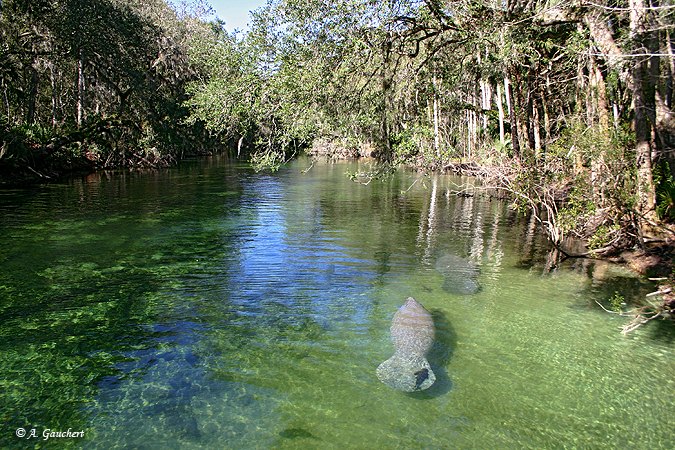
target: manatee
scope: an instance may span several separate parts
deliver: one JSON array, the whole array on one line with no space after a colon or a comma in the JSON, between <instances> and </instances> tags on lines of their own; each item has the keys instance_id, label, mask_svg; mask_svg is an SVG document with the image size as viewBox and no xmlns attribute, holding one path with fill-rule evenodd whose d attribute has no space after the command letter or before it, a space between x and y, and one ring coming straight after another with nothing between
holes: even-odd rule
<instances>
[{"instance_id":1,"label":"manatee","mask_svg":"<svg viewBox=\"0 0 675 450\"><path fill-rule=\"evenodd\" d=\"M435 382L436 378L426 358L427 352L431 349L434 339L435 332L433 319L430 313L419 303L410 296L394 315L390 329L391 337L395 350L394 355L378 366L376 373L379 379L385 384L400 391L411 392L428 389Z\"/></svg>"},{"instance_id":2,"label":"manatee","mask_svg":"<svg viewBox=\"0 0 675 450\"><path fill-rule=\"evenodd\" d=\"M481 288L477 280L479 273L479 269L474 263L454 255L450 254L439 257L434 268L444 276L443 286L442 287L444 291L456 294L468 295L477 293Z\"/></svg>"}]
</instances>

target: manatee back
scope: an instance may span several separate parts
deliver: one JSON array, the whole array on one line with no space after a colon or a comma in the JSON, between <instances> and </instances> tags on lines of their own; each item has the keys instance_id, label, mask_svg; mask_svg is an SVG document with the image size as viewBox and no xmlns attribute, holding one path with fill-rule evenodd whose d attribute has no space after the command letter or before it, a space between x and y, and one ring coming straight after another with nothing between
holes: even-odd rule
<instances>
[{"instance_id":1,"label":"manatee back","mask_svg":"<svg viewBox=\"0 0 675 450\"><path fill-rule=\"evenodd\" d=\"M422 305L412 298L408 298L404 305L395 313L391 326L391 337L396 351L393 356L378 366L376 373L379 379L384 383L395 389L407 392L413 392L427 389L434 384L436 377L425 356L433 344L434 336L434 325L432 316Z\"/></svg>"},{"instance_id":2,"label":"manatee back","mask_svg":"<svg viewBox=\"0 0 675 450\"><path fill-rule=\"evenodd\" d=\"M392 339L396 353L404 355L408 357L423 357L430 349L433 343L435 333L433 319L430 313L419 303L410 296L402 307L400 307L393 317L390 330Z\"/></svg>"}]
</instances>

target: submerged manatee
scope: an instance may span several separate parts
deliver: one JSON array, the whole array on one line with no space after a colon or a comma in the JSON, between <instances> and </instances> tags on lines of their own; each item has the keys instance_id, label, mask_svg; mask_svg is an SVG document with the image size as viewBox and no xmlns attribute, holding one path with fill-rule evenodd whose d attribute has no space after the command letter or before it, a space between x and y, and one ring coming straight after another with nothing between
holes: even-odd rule
<instances>
[{"instance_id":1,"label":"submerged manatee","mask_svg":"<svg viewBox=\"0 0 675 450\"><path fill-rule=\"evenodd\" d=\"M444 277L443 286L443 290L450 293L467 295L477 293L481 288L477 280L479 273L479 269L474 263L454 255L450 254L438 258L435 267Z\"/></svg>"},{"instance_id":2,"label":"submerged manatee","mask_svg":"<svg viewBox=\"0 0 675 450\"><path fill-rule=\"evenodd\" d=\"M390 329L392 342L395 348L395 354L377 367L377 376L382 382L395 389L407 392L417 391L427 389L435 382L436 378L426 358L427 353L433 344L435 331L433 319L430 313L419 303L410 296L394 315Z\"/></svg>"}]
</instances>

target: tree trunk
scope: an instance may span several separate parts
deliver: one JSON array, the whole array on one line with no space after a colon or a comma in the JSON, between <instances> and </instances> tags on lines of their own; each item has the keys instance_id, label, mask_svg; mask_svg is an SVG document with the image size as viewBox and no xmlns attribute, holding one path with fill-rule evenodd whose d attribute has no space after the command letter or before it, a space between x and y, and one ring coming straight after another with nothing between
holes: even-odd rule
<instances>
[{"instance_id":1,"label":"tree trunk","mask_svg":"<svg viewBox=\"0 0 675 450\"><path fill-rule=\"evenodd\" d=\"M488 127L488 116L486 112L491 109L491 86L489 82L481 79L480 83L481 95L481 112L482 126L485 131Z\"/></svg>"},{"instance_id":2,"label":"tree trunk","mask_svg":"<svg viewBox=\"0 0 675 450\"><path fill-rule=\"evenodd\" d=\"M514 155L516 158L520 158L520 149L518 133L518 124L516 115L515 110L515 105L512 101L516 99L511 95L511 86L509 78L505 77L504 81L505 87L505 96L507 100L507 105L509 110L511 134L511 138Z\"/></svg>"},{"instance_id":3,"label":"tree trunk","mask_svg":"<svg viewBox=\"0 0 675 450\"><path fill-rule=\"evenodd\" d=\"M496 102L498 110L499 124L500 142L503 146L505 144L504 121L504 111L503 107L502 98L501 85L497 82L496 89Z\"/></svg>"},{"instance_id":4,"label":"tree trunk","mask_svg":"<svg viewBox=\"0 0 675 450\"><path fill-rule=\"evenodd\" d=\"M636 140L637 192L637 211L652 221L655 217L655 187L652 172L652 129L655 122L655 87L652 77L653 65L656 58L658 63L658 57L653 57L640 57L635 59L632 68L633 100L635 113L634 120L634 125ZM630 36L635 44L633 54L654 54L654 40L658 46L658 43L654 36L654 31L650 30L651 14L646 7L645 0L630 0Z\"/></svg>"},{"instance_id":5,"label":"tree trunk","mask_svg":"<svg viewBox=\"0 0 675 450\"><path fill-rule=\"evenodd\" d=\"M594 106L597 116L599 126L604 130L609 129L609 112L606 88L605 82L595 57L591 57L590 69L591 89L592 94L595 98Z\"/></svg>"},{"instance_id":6,"label":"tree trunk","mask_svg":"<svg viewBox=\"0 0 675 450\"><path fill-rule=\"evenodd\" d=\"M525 92L529 98L530 93L524 90L529 88L528 83L523 83L518 72L514 70L514 79L515 83L518 88L515 92L512 92L512 109L517 122L518 134L519 134L520 154L521 157L526 155L525 150L533 148L533 136L531 130L530 114L531 110L530 99L525 97Z\"/></svg>"},{"instance_id":7,"label":"tree trunk","mask_svg":"<svg viewBox=\"0 0 675 450\"><path fill-rule=\"evenodd\" d=\"M51 99L51 119L52 127L56 127L57 123L58 100L57 79L54 66L53 64L50 64L50 83L52 92Z\"/></svg>"},{"instance_id":8,"label":"tree trunk","mask_svg":"<svg viewBox=\"0 0 675 450\"><path fill-rule=\"evenodd\" d=\"M84 68L84 63L83 59L82 50L80 49L78 54L77 67L77 101L76 122L79 129L82 124L84 117L84 99L85 91Z\"/></svg>"},{"instance_id":9,"label":"tree trunk","mask_svg":"<svg viewBox=\"0 0 675 450\"><path fill-rule=\"evenodd\" d=\"M440 158L439 129L439 111L437 86L437 82L435 74L432 79L433 87L433 115L434 137L434 150L437 158Z\"/></svg>"},{"instance_id":10,"label":"tree trunk","mask_svg":"<svg viewBox=\"0 0 675 450\"><path fill-rule=\"evenodd\" d=\"M539 158L541 151L541 147L540 124L538 103L535 98L532 103L532 126L534 138L534 145L535 157Z\"/></svg>"},{"instance_id":11,"label":"tree trunk","mask_svg":"<svg viewBox=\"0 0 675 450\"><path fill-rule=\"evenodd\" d=\"M471 99L471 103L473 107L469 112L471 125L470 132L471 130L471 145L468 149L469 153L468 157L470 161L473 157L478 146L478 133L477 126L478 122L477 105L478 102L477 97L474 92Z\"/></svg>"},{"instance_id":12,"label":"tree trunk","mask_svg":"<svg viewBox=\"0 0 675 450\"><path fill-rule=\"evenodd\" d=\"M11 114L10 105L8 93L8 89L7 84L6 84L3 79L2 83L3 91L3 95L5 103L6 112L8 123L12 123L12 119Z\"/></svg>"},{"instance_id":13,"label":"tree trunk","mask_svg":"<svg viewBox=\"0 0 675 450\"><path fill-rule=\"evenodd\" d=\"M675 114L672 109L673 85L673 79L675 76L675 57L674 59L670 34L670 30L665 30L665 32L661 32L660 53L666 55L663 62L660 75L656 82L657 86L655 93L656 97L656 130L657 136L656 143L660 151L666 150L675 146ZM672 161L675 155L669 155L669 159ZM671 166L675 171L675 165Z\"/></svg>"},{"instance_id":14,"label":"tree trunk","mask_svg":"<svg viewBox=\"0 0 675 450\"><path fill-rule=\"evenodd\" d=\"M472 128L471 111L465 111L466 121L466 143L463 155L463 158L466 159L470 154L471 144Z\"/></svg>"},{"instance_id":15,"label":"tree trunk","mask_svg":"<svg viewBox=\"0 0 675 450\"><path fill-rule=\"evenodd\" d=\"M542 98L542 103L544 126L545 137L544 149L546 149L548 145L551 141L552 132L551 127L551 122L550 118L549 109L547 105L547 99L552 98L550 87L550 79L547 73L546 84L546 91Z\"/></svg>"},{"instance_id":16,"label":"tree trunk","mask_svg":"<svg viewBox=\"0 0 675 450\"><path fill-rule=\"evenodd\" d=\"M673 42L670 30L665 30L663 46L665 51L663 53L668 54L668 63L664 65L665 78L664 95L665 99L664 100L667 107L671 109L673 108L673 97L674 85L673 81L675 77L675 57L673 49Z\"/></svg>"},{"instance_id":17,"label":"tree trunk","mask_svg":"<svg viewBox=\"0 0 675 450\"><path fill-rule=\"evenodd\" d=\"M510 85L510 81L507 75L504 78L504 93L507 106L507 111L510 117L511 112L511 108L510 91L509 87Z\"/></svg>"},{"instance_id":18,"label":"tree trunk","mask_svg":"<svg viewBox=\"0 0 675 450\"><path fill-rule=\"evenodd\" d=\"M610 69L617 71L621 80L631 89L631 79L630 72L624 69L623 62L625 58L623 53L616 43L610 29L604 16L605 11L600 8L589 8L587 13L584 17L584 21L589 31L594 43L598 48L602 54Z\"/></svg>"},{"instance_id":19,"label":"tree trunk","mask_svg":"<svg viewBox=\"0 0 675 450\"><path fill-rule=\"evenodd\" d=\"M31 125L35 122L36 102L38 91L38 73L36 68L32 64L29 69L30 73L30 80L28 102L27 106L26 113L25 121L27 125Z\"/></svg>"}]
</instances>

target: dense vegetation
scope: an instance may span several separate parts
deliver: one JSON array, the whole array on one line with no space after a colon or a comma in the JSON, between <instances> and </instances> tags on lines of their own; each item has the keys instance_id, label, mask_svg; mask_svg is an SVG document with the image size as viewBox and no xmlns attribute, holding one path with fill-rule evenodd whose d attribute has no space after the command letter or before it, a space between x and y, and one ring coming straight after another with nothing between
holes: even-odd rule
<instances>
[{"instance_id":1,"label":"dense vegetation","mask_svg":"<svg viewBox=\"0 0 675 450\"><path fill-rule=\"evenodd\" d=\"M0 113L0 167L3 175L18 178L29 176L48 178L65 170L81 168L165 164L187 152L197 152L211 146L208 134L198 125L186 125L189 109L183 103L187 98L186 84L199 76L188 56L189 43L206 27L194 17L199 12L178 14L162 0L6 0L0 3L0 92L2 107Z\"/></svg>"},{"instance_id":2,"label":"dense vegetation","mask_svg":"<svg viewBox=\"0 0 675 450\"><path fill-rule=\"evenodd\" d=\"M249 32L228 33L220 22L206 22L208 6L200 2L170 7L165 0L4 0L0 5L0 138L0 168L3 172L48 175L58 167L159 164L221 145L261 167L274 167L304 148L340 150L344 153L373 155L386 164L402 162L420 167L471 170L484 178L486 184L515 198L518 206L536 211L554 244L562 249L565 236L576 235L587 240L591 251L610 254L624 248L673 239L667 224L675 218L673 82L675 7L671 0L418 0L377 2L366 0L272 0L255 12Z\"/></svg>"}]
</instances>

